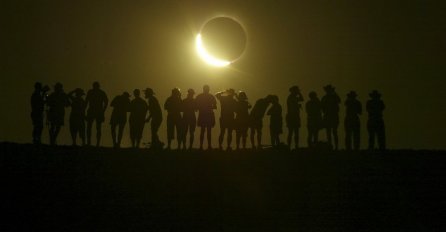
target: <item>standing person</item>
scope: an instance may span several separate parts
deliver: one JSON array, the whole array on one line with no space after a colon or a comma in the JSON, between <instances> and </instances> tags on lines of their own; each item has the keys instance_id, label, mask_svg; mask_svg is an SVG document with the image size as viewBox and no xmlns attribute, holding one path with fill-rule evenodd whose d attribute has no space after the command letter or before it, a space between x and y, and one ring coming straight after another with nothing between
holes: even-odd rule
<instances>
[{"instance_id":1,"label":"standing person","mask_svg":"<svg viewBox=\"0 0 446 232\"><path fill-rule=\"evenodd\" d=\"M134 148L139 148L142 136L143 130L145 124L146 116L148 110L148 106L146 102L140 96L140 90L136 88L133 92L134 98L130 103L130 114L129 118L130 136L133 149Z\"/></svg>"},{"instance_id":2,"label":"standing person","mask_svg":"<svg viewBox=\"0 0 446 232\"><path fill-rule=\"evenodd\" d=\"M111 130L112 139L114 148L120 148L121 143L122 139L123 133L124 128L127 121L127 114L130 110L130 94L127 92L125 92L121 95L117 96L112 100L110 106L114 108L113 109L110 120ZM116 130L118 126L118 135L116 135Z\"/></svg>"},{"instance_id":3,"label":"standing person","mask_svg":"<svg viewBox=\"0 0 446 232\"><path fill-rule=\"evenodd\" d=\"M212 148L212 142L211 138L212 136L211 131L215 124L215 120L214 109L216 109L216 100L213 95L209 93L210 89L208 85L203 85L203 93L199 94L196 98L196 102L199 113L198 118L198 125L201 129L200 138L200 150L203 150L203 145L205 130L207 134L208 149L211 150Z\"/></svg>"},{"instance_id":4,"label":"standing person","mask_svg":"<svg viewBox=\"0 0 446 232\"><path fill-rule=\"evenodd\" d=\"M175 132L176 131L177 138L178 144L178 148L179 150L182 142L182 136L181 125L182 121L181 110L182 112L181 105L182 107L181 93L179 88L173 88L171 94L171 96L167 98L164 105L164 109L167 110L167 149L171 150L171 142L174 138Z\"/></svg>"},{"instance_id":5,"label":"standing person","mask_svg":"<svg viewBox=\"0 0 446 232\"><path fill-rule=\"evenodd\" d=\"M86 145L85 144L85 119L86 101L82 98L85 94L83 89L77 88L68 94L71 101L70 125L70 131L73 143L73 146L77 146L77 135L82 141L82 146Z\"/></svg>"},{"instance_id":6,"label":"standing person","mask_svg":"<svg viewBox=\"0 0 446 232\"><path fill-rule=\"evenodd\" d=\"M314 147L318 142L318 137L319 131L322 127L322 116L321 103L318 97L316 92L312 91L309 95L310 100L306 103L307 120L308 138L308 147Z\"/></svg>"},{"instance_id":7,"label":"standing person","mask_svg":"<svg viewBox=\"0 0 446 232\"><path fill-rule=\"evenodd\" d=\"M375 90L368 95L372 98L368 100L366 106L368 114L368 119L367 126L369 137L369 147L368 145L369 150L374 149L375 137L377 137L378 141L378 146L380 150L386 150L385 131L385 126L383 118L383 112L385 108L385 104L381 99L381 94Z\"/></svg>"},{"instance_id":8,"label":"standing person","mask_svg":"<svg viewBox=\"0 0 446 232\"><path fill-rule=\"evenodd\" d=\"M236 143L237 151L240 147L240 140L242 140L242 146L244 150L246 147L247 133L249 125L249 110L251 106L248 100L246 93L242 91L240 91L237 97L236 114L235 120L236 130Z\"/></svg>"},{"instance_id":9,"label":"standing person","mask_svg":"<svg viewBox=\"0 0 446 232\"><path fill-rule=\"evenodd\" d=\"M337 131L339 123L339 105L341 101L339 95L335 92L335 88L331 85L326 85L324 89L326 93L321 99L321 103L323 115L323 122L326 129L328 143L333 147L332 135L334 139L334 149L338 151L338 135Z\"/></svg>"},{"instance_id":10,"label":"standing person","mask_svg":"<svg viewBox=\"0 0 446 232\"><path fill-rule=\"evenodd\" d=\"M91 133L93 122L96 121L96 146L98 147L100 146L102 122L103 123L105 119L104 113L108 105L108 98L105 92L102 89L101 91L99 82L93 82L93 89L89 90L86 97L86 101L88 106L87 113L87 145L91 145L91 137L92 131Z\"/></svg>"},{"instance_id":11,"label":"standing person","mask_svg":"<svg viewBox=\"0 0 446 232\"><path fill-rule=\"evenodd\" d=\"M234 129L235 119L235 112L236 102L234 98L235 94L234 89L229 89L225 91L216 93L216 97L220 102L221 109L220 126L219 145L219 149L222 150L222 145L226 130L228 132L227 137L227 150L231 150L232 134Z\"/></svg>"},{"instance_id":12,"label":"standing person","mask_svg":"<svg viewBox=\"0 0 446 232\"><path fill-rule=\"evenodd\" d=\"M31 116L33 127L32 135L33 139L33 144L37 145L41 144L41 138L44 125L44 115L45 103L47 95L48 90L49 92L49 87L47 86L42 87L42 85L40 82L36 82L34 86L34 91L31 97Z\"/></svg>"},{"instance_id":13,"label":"standing person","mask_svg":"<svg viewBox=\"0 0 446 232\"><path fill-rule=\"evenodd\" d=\"M195 99L194 98L195 91L193 89L189 89L188 92L187 97L182 101L183 121L183 136L182 136L184 148L186 146L185 144L188 131L189 133L189 150L191 150L194 142L194 136L196 125L196 117L195 113L197 110L197 104Z\"/></svg>"},{"instance_id":14,"label":"standing person","mask_svg":"<svg viewBox=\"0 0 446 232\"><path fill-rule=\"evenodd\" d=\"M67 94L63 91L63 85L60 83L56 83L54 87L54 92L48 96L47 100L48 110L48 119L50 126L49 130L50 144L52 145L56 145L57 137L59 133L61 128L64 124L65 112L65 107L68 107L70 104Z\"/></svg>"},{"instance_id":15,"label":"standing person","mask_svg":"<svg viewBox=\"0 0 446 232\"><path fill-rule=\"evenodd\" d=\"M250 113L250 120L249 124L250 130L250 135L251 145L253 149L261 149L262 147L261 143L262 139L263 119L264 116L269 105L272 101L273 97L272 95L269 95L264 98L258 99L254 105ZM254 138L257 133L257 147Z\"/></svg>"},{"instance_id":16,"label":"standing person","mask_svg":"<svg viewBox=\"0 0 446 232\"><path fill-rule=\"evenodd\" d=\"M352 91L347 94L347 99L345 102L346 111L346 115L344 123L346 137L345 140L345 144L346 150L352 150L352 139L353 141L353 149L357 151L360 146L360 120L359 116L362 112L362 104L356 99L357 95L355 91Z\"/></svg>"},{"instance_id":17,"label":"standing person","mask_svg":"<svg viewBox=\"0 0 446 232\"><path fill-rule=\"evenodd\" d=\"M282 108L280 104L279 103L279 99L277 95L273 95L272 100L272 105L271 107L268 111L267 115L270 115L270 129L271 143L273 148L279 148L281 142L280 141L280 134L282 134Z\"/></svg>"},{"instance_id":18,"label":"standing person","mask_svg":"<svg viewBox=\"0 0 446 232\"><path fill-rule=\"evenodd\" d=\"M158 100L154 95L155 95L154 91L150 88L145 89L145 98L148 99L149 109L149 115L147 119L146 118L146 122L151 122L151 148L154 149L162 149L164 145L159 139L158 132L160 126L162 122L162 112L161 107Z\"/></svg>"},{"instance_id":19,"label":"standing person","mask_svg":"<svg viewBox=\"0 0 446 232\"><path fill-rule=\"evenodd\" d=\"M300 104L304 99L302 95L298 86L292 86L289 90L290 93L287 99L287 107L286 122L288 130L287 146L291 149L292 144L291 143L294 134L294 137L295 148L296 150L299 146L299 129L301 125L301 121L300 114L301 104Z\"/></svg>"}]
</instances>

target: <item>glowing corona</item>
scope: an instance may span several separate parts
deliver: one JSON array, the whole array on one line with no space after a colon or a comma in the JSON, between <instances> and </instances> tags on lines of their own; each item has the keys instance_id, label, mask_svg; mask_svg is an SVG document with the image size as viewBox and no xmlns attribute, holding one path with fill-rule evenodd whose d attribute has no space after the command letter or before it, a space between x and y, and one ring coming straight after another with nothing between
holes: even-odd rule
<instances>
[{"instance_id":1,"label":"glowing corona","mask_svg":"<svg viewBox=\"0 0 446 232\"><path fill-rule=\"evenodd\" d=\"M231 63L230 61L219 59L213 56L207 52L203 45L201 34L198 34L196 38L196 49L199 56L203 61L210 65L217 67L224 67L230 65Z\"/></svg>"}]
</instances>

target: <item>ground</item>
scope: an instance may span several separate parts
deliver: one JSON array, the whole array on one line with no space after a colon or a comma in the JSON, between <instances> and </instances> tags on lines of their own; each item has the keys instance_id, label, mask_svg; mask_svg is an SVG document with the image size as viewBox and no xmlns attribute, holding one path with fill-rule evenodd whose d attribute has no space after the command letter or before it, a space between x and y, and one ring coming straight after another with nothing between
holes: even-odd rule
<instances>
[{"instance_id":1,"label":"ground","mask_svg":"<svg viewBox=\"0 0 446 232\"><path fill-rule=\"evenodd\" d=\"M109 148L37 147L22 144L2 143L0 147L1 193L1 208L0 231L324 231L443 231L446 208L446 152L431 151L345 152L310 151L302 150L295 152L266 150L254 152L249 151L231 152L199 152L157 151L124 149L116 150Z\"/></svg>"}]
</instances>

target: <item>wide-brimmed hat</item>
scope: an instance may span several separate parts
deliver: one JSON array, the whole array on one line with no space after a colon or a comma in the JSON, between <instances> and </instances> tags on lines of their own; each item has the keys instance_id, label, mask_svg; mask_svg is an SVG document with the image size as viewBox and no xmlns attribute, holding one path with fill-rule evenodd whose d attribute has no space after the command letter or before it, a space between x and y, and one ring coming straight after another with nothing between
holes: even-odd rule
<instances>
[{"instance_id":1,"label":"wide-brimmed hat","mask_svg":"<svg viewBox=\"0 0 446 232\"><path fill-rule=\"evenodd\" d=\"M347 97L352 98L353 98L357 97L357 93L354 91L350 91L347 95Z\"/></svg>"},{"instance_id":2,"label":"wide-brimmed hat","mask_svg":"<svg viewBox=\"0 0 446 232\"><path fill-rule=\"evenodd\" d=\"M81 96L85 95L85 94L84 90L80 88L76 88L74 91L74 92L76 95L77 96Z\"/></svg>"},{"instance_id":3,"label":"wide-brimmed hat","mask_svg":"<svg viewBox=\"0 0 446 232\"><path fill-rule=\"evenodd\" d=\"M248 99L246 93L243 91L239 91L238 95L238 99L243 100L247 100Z\"/></svg>"},{"instance_id":4,"label":"wide-brimmed hat","mask_svg":"<svg viewBox=\"0 0 446 232\"><path fill-rule=\"evenodd\" d=\"M374 90L368 95L372 98L380 98L381 96L381 94L376 90Z\"/></svg>"},{"instance_id":5,"label":"wide-brimmed hat","mask_svg":"<svg viewBox=\"0 0 446 232\"><path fill-rule=\"evenodd\" d=\"M324 90L328 91L332 91L335 90L335 86L334 88L331 84L324 86Z\"/></svg>"},{"instance_id":6,"label":"wide-brimmed hat","mask_svg":"<svg viewBox=\"0 0 446 232\"><path fill-rule=\"evenodd\" d=\"M289 88L289 92L294 93L296 93L300 91L299 87L296 85L293 86Z\"/></svg>"}]
</instances>

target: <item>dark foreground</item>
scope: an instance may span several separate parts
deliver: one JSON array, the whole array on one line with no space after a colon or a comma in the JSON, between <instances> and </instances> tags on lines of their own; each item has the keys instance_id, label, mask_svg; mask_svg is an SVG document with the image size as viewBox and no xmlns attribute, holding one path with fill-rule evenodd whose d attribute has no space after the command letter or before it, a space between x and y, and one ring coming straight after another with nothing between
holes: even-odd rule
<instances>
[{"instance_id":1,"label":"dark foreground","mask_svg":"<svg viewBox=\"0 0 446 232\"><path fill-rule=\"evenodd\" d=\"M266 150L259 152L175 152L150 152L146 150L78 149L67 147L35 149L32 145L5 144L0 144L1 202L0 231L198 231L444 231L446 211L446 153L427 151L395 151L384 153L309 152L303 151L296 153Z\"/></svg>"}]
</instances>

